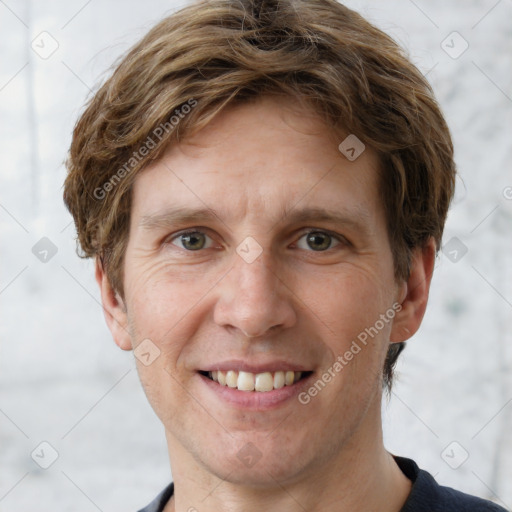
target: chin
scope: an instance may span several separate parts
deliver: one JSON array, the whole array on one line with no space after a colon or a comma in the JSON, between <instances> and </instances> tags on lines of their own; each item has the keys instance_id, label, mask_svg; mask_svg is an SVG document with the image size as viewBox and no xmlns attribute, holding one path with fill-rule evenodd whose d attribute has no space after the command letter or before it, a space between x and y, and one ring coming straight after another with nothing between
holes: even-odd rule
<instances>
[{"instance_id":1,"label":"chin","mask_svg":"<svg viewBox=\"0 0 512 512\"><path fill-rule=\"evenodd\" d=\"M249 439L257 437L253 435L245 437L245 440L231 440L229 448L224 450L212 451L204 458L204 452L196 454L199 462L206 470L220 479L236 485L255 488L276 487L276 483L285 484L299 480L315 463L315 454L309 452L308 448L292 448L282 440L272 442L267 438L265 443L263 439L253 442Z\"/></svg>"},{"instance_id":2,"label":"chin","mask_svg":"<svg viewBox=\"0 0 512 512\"><path fill-rule=\"evenodd\" d=\"M290 457L290 460L284 461L271 456L259 459L254 465L250 466L246 465L238 459L235 454L235 458L226 459L222 461L217 460L214 466L208 467L208 470L219 478L225 481L238 486L253 488L275 488L277 482L282 483L290 482L296 480L301 471L297 466L297 459Z\"/></svg>"}]
</instances>

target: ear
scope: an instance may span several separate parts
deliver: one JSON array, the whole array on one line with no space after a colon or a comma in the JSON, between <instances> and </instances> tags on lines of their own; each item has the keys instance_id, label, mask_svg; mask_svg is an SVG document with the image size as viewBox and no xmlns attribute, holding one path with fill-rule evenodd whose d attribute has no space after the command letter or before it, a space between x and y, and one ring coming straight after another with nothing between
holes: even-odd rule
<instances>
[{"instance_id":1,"label":"ear","mask_svg":"<svg viewBox=\"0 0 512 512\"><path fill-rule=\"evenodd\" d=\"M405 341L414 335L420 327L426 309L431 281L434 268L436 252L436 244L434 239L430 238L427 244L422 247L416 248L413 252L409 277L402 284L401 290L402 294L400 298L401 308L396 314L394 319L390 337L390 342L401 342Z\"/></svg>"},{"instance_id":2,"label":"ear","mask_svg":"<svg viewBox=\"0 0 512 512\"><path fill-rule=\"evenodd\" d=\"M131 338L129 334L127 314L123 300L119 295L112 287L99 258L96 258L96 262L95 277L100 289L104 314L106 322L116 344L123 350L132 350Z\"/></svg>"}]
</instances>

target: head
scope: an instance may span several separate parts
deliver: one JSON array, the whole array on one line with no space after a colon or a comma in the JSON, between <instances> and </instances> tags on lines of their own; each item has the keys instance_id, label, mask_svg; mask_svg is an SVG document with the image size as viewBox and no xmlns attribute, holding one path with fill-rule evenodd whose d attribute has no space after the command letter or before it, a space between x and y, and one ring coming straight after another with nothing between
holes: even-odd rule
<instances>
[{"instance_id":1,"label":"head","mask_svg":"<svg viewBox=\"0 0 512 512\"><path fill-rule=\"evenodd\" d=\"M307 470L333 450L311 443L321 428L334 432L333 441L338 447L373 424L382 383L391 387L393 368L404 342L418 329L424 313L435 253L439 248L456 175L450 134L428 83L393 40L352 11L332 0L214 0L198 2L160 22L120 61L112 75L91 99L74 130L63 197L75 220L82 255L95 258L107 320L117 344L127 350L151 340L152 352L159 355L148 367L139 361L139 371L147 394L177 450L178 444L220 474L226 467L216 454L201 460L198 438L217 446L233 460L230 436L241 443L254 442L279 477L286 478L286 461L297 452L305 453L299 472ZM303 402L269 410L263 416L236 410L217 418L202 372L219 370L232 360L297 365L308 375ZM309 391L327 370L331 377L317 393ZM344 140L357 142L356 154L344 152ZM323 217L322 209L339 214L337 219ZM289 429L278 428L293 411ZM339 411L353 410L348 421ZM210 434L201 431L208 420ZM294 444L282 443L293 436Z\"/></svg>"}]
</instances>

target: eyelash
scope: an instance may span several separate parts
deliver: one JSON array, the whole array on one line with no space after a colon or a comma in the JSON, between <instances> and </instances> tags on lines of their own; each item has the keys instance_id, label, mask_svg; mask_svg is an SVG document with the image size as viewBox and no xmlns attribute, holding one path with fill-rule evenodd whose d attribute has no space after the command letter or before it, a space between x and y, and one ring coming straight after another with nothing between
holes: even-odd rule
<instances>
[{"instance_id":1,"label":"eyelash","mask_svg":"<svg viewBox=\"0 0 512 512\"><path fill-rule=\"evenodd\" d=\"M313 233L319 233L325 235L338 242L338 244L323 251L318 251L310 250L306 252L326 253L341 245L347 246L351 245L349 241L342 236L326 230L312 228L308 228L308 230L302 233L298 240L300 240L304 237ZM178 233L167 238L164 243L166 245L173 244L173 241L183 236L192 234L201 233L211 238L206 231L205 228L198 228L194 229L189 229ZM210 247L207 247L196 251L188 250L182 247L177 248L189 253L200 252Z\"/></svg>"}]
</instances>

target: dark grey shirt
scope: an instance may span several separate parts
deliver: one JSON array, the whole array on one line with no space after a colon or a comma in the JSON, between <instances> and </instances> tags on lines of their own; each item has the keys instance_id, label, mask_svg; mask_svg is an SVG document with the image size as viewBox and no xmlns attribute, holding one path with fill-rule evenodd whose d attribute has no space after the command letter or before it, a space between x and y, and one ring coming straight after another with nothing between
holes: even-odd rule
<instances>
[{"instance_id":1,"label":"dark grey shirt","mask_svg":"<svg viewBox=\"0 0 512 512\"><path fill-rule=\"evenodd\" d=\"M411 492L404 506L400 512L507 512L504 508L485 500L465 494L448 487L440 486L428 472L419 469L415 462L407 458L395 457L396 462L402 471L413 483ZM138 512L162 512L175 490L172 482L152 503Z\"/></svg>"}]
</instances>

